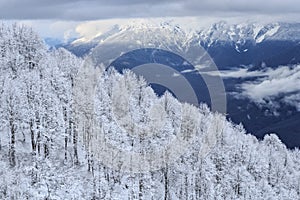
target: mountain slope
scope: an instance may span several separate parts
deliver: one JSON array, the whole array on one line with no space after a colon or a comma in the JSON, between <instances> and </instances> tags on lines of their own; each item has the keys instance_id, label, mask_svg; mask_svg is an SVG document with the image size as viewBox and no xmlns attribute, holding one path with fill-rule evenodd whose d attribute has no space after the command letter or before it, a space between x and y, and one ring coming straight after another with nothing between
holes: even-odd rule
<instances>
[{"instance_id":1,"label":"mountain slope","mask_svg":"<svg viewBox=\"0 0 300 200\"><path fill-rule=\"evenodd\" d=\"M0 40L1 51L0 80L1 87L0 106L0 199L180 199L300 199L300 149L288 150L275 135L266 135L263 141L258 141L254 136L247 134L241 125L236 125L226 120L224 116L211 112L207 106L202 105L198 108L188 104L180 103L168 93L158 97L142 78L138 77L128 70L123 75L114 70L106 71L88 63L82 66L82 61L63 49L52 52L48 52L39 37L28 27L0 27L0 34L6 38ZM146 155L161 148L165 154L149 159L147 165L137 162L139 157L131 157L130 162L124 162L122 155ZM97 77L96 87L89 96L89 90L80 90L89 86L93 77ZM113 149L118 149L120 154L114 154Z\"/></svg>"},{"instance_id":2,"label":"mountain slope","mask_svg":"<svg viewBox=\"0 0 300 200\"><path fill-rule=\"evenodd\" d=\"M221 21L221 22L213 24L208 28L203 28L199 30L195 28L191 31L190 29L188 38L193 37L205 47L207 48L214 44L221 42L222 43L228 43L232 44L237 52L241 53L249 51L244 47L248 43L253 44L251 45L259 44L265 41L300 41L299 31L300 29L300 24L294 23L278 23L262 24L256 23L252 24L248 23L240 24L228 24L227 22ZM78 46L88 44L92 44L96 45L104 41L111 36L113 36L125 31L132 31L143 30L156 29L157 33L156 35L163 35L159 33L166 29L173 30L173 32L185 32L178 25L171 23L166 22L158 24L151 21L143 21L139 22L131 23L120 26L118 25L113 26L113 28L107 32L99 36L96 35L95 37L87 41L83 37L75 41L68 46L69 49L72 50L72 46ZM162 41L161 39L157 38L157 40ZM136 40L139 38L134 38L132 39Z\"/></svg>"},{"instance_id":3,"label":"mountain slope","mask_svg":"<svg viewBox=\"0 0 300 200\"><path fill-rule=\"evenodd\" d=\"M124 69L130 69L142 63L149 62L158 62L164 60L163 64L167 65L180 72L190 71L192 73L181 73L189 82L196 93L198 100L209 105L212 103L206 86L202 79L194 76L193 70L187 69L180 63L171 62L172 58L172 54L166 54L160 57L150 56L144 52L119 56L132 50L132 46L136 49L143 48L157 48L166 49L181 56L193 64L206 50L209 54L205 54L204 60L210 60L211 57L219 70L232 71L241 69L245 70L246 76L230 77L224 79L225 88L227 93L228 111L228 118L232 119L235 123L243 123L247 130L252 133L261 138L270 131L276 133L285 144L290 148L298 147L300 139L298 133L300 130L296 123L290 123L290 119L299 120L298 111L281 100L280 95L271 98L266 97L265 103L259 104L255 101L246 97L240 98L243 91L243 85L249 83L255 84L260 82L261 76L259 75L248 78L247 75L253 73L268 75L264 72L280 69L284 66L289 66L294 69L300 61L300 37L299 39L300 28L299 24L280 23L262 24L229 24L225 22L217 23L206 29L188 32L176 25L169 23L154 24L146 22L137 23L114 27L113 32L104 34L105 40L99 36L89 43L81 43L78 41L77 45L83 47L87 44L94 44L93 48L97 45L97 59L99 63L108 60L112 61L115 68L120 72ZM287 126L286 130L274 125L279 123ZM164 93L165 89L158 89L153 86L158 94ZM291 95L283 91L282 95L287 97ZM108 67L112 63L103 63ZM248 115L254 116L249 120ZM117 55L112 53L120 51ZM205 69L203 64L201 70ZM199 48L199 43L203 48ZM89 53L89 49L85 49ZM261 91L253 91L258 93ZM274 107L279 108L274 110Z\"/></svg>"}]
</instances>

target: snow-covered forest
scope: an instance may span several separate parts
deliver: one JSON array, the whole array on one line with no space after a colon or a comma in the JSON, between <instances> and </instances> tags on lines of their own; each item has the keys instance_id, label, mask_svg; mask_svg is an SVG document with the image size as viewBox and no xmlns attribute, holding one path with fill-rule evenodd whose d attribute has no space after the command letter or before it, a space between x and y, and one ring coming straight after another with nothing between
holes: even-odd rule
<instances>
[{"instance_id":1,"label":"snow-covered forest","mask_svg":"<svg viewBox=\"0 0 300 200\"><path fill-rule=\"evenodd\" d=\"M40 37L29 27L17 25L2 25L0 27L0 179L0 199L171 199L292 199L300 199L300 149L288 150L276 135L269 134L261 142L245 131L241 125L235 125L220 114L210 112L206 104L198 107L178 102L169 92L158 98L142 77L138 77L128 70L121 74L113 70L106 71L99 66L95 95L89 95L84 87L86 78L78 75L81 68L95 68L63 49L49 50ZM122 157L116 159L112 154L111 161L107 161L108 149L102 145L104 140L116 149L126 152L137 152L141 154L147 154L165 146L172 146L174 139L180 137L182 142L176 147L181 149L180 144L188 144L175 161L163 156L160 167L154 163L145 163L147 170L136 171L127 166ZM208 150L203 148L203 144L211 142L206 135L216 135L216 143ZM196 139L189 139L195 135Z\"/></svg>"}]
</instances>

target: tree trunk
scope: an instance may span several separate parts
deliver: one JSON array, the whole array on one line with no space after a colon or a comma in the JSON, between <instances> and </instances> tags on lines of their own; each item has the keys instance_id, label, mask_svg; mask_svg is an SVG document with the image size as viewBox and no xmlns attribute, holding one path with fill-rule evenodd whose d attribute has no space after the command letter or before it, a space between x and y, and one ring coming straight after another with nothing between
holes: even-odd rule
<instances>
[{"instance_id":1,"label":"tree trunk","mask_svg":"<svg viewBox=\"0 0 300 200\"><path fill-rule=\"evenodd\" d=\"M10 121L11 135L11 140L9 150L9 161L11 162L9 162L11 167L15 167L16 163L15 154L15 125L13 120L11 117Z\"/></svg>"},{"instance_id":2,"label":"tree trunk","mask_svg":"<svg viewBox=\"0 0 300 200\"><path fill-rule=\"evenodd\" d=\"M68 138L66 133L65 138L65 146L64 144L65 148L65 161L67 161L67 152L68 142Z\"/></svg>"},{"instance_id":3,"label":"tree trunk","mask_svg":"<svg viewBox=\"0 0 300 200\"><path fill-rule=\"evenodd\" d=\"M74 123L71 124L72 128L73 129L71 129L73 133L73 142L74 158L74 164L77 165L79 164L78 154L77 147L77 140L78 136L77 135L77 130L75 126L74 128Z\"/></svg>"},{"instance_id":4,"label":"tree trunk","mask_svg":"<svg viewBox=\"0 0 300 200\"><path fill-rule=\"evenodd\" d=\"M164 191L165 189L164 194L164 200L167 200L168 198L168 166L167 164L164 170Z\"/></svg>"},{"instance_id":5,"label":"tree trunk","mask_svg":"<svg viewBox=\"0 0 300 200\"><path fill-rule=\"evenodd\" d=\"M31 140L32 152L35 153L36 151L36 143L34 138L35 134L34 136L33 120L31 120L30 123L30 128L31 136Z\"/></svg>"},{"instance_id":6,"label":"tree trunk","mask_svg":"<svg viewBox=\"0 0 300 200\"><path fill-rule=\"evenodd\" d=\"M142 174L140 174L139 181L139 200L143 200L143 186L144 188L143 183Z\"/></svg>"}]
</instances>

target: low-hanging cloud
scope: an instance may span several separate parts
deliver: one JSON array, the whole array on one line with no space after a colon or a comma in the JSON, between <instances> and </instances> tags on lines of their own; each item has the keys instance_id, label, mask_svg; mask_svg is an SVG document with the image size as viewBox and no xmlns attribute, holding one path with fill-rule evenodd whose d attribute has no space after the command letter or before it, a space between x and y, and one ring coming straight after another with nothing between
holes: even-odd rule
<instances>
[{"instance_id":1,"label":"low-hanging cloud","mask_svg":"<svg viewBox=\"0 0 300 200\"><path fill-rule=\"evenodd\" d=\"M261 104L269 103L276 100L276 98L280 98L282 102L293 106L300 110L300 64L292 67L287 66L283 66L276 69L269 69L261 73L264 77L259 79L255 81L243 83L241 86L242 91L242 95L249 98L254 102ZM259 74L258 70L255 74Z\"/></svg>"},{"instance_id":2,"label":"low-hanging cloud","mask_svg":"<svg viewBox=\"0 0 300 200\"><path fill-rule=\"evenodd\" d=\"M275 109L280 107L279 103L282 103L290 105L294 107L300 112L300 65L295 65L293 66L281 66L275 69L269 68L267 67L262 70L250 71L246 68L240 68L229 70L218 71L204 72L206 74L212 76L219 76L224 79L239 78L244 79L248 78L252 78L252 81L243 82L243 83L237 86L242 92L232 92L231 94L237 98L247 98L259 105L263 105Z\"/></svg>"},{"instance_id":3,"label":"low-hanging cloud","mask_svg":"<svg viewBox=\"0 0 300 200\"><path fill-rule=\"evenodd\" d=\"M277 96L285 93L287 94L296 92L300 92L300 65L293 67L282 66L274 70L270 69L266 72L262 73L267 76L258 80L254 82L249 82L242 84L241 88L243 89L243 95L247 96L253 100L253 101L262 102L264 98L276 97Z\"/></svg>"},{"instance_id":4,"label":"low-hanging cloud","mask_svg":"<svg viewBox=\"0 0 300 200\"><path fill-rule=\"evenodd\" d=\"M263 3L258 0L249 1L243 0L191 0L182 1L170 0L155 0L151 1L145 0L113 0L109 1L99 0L54 0L50 1L40 0L25 0L21 1L13 0L0 0L0 15L2 19L58 19L79 21L86 20L118 18L147 17L165 17L188 16L199 16L207 14L211 15L221 13L225 14L234 13L234 15L251 13L254 14L260 14L283 15L300 13L300 1L296 0L288 0L284 1L278 0L265 0Z\"/></svg>"},{"instance_id":5,"label":"low-hanging cloud","mask_svg":"<svg viewBox=\"0 0 300 200\"><path fill-rule=\"evenodd\" d=\"M298 94L294 94L289 96L287 96L284 98L284 102L290 105L295 106L298 111L300 112L300 91Z\"/></svg>"}]
</instances>

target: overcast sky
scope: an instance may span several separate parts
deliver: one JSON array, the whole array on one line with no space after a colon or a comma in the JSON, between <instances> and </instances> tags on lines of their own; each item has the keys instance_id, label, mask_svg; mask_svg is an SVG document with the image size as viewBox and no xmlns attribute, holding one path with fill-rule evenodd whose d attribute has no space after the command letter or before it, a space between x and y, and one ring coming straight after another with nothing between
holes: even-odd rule
<instances>
[{"instance_id":1,"label":"overcast sky","mask_svg":"<svg viewBox=\"0 0 300 200\"><path fill-rule=\"evenodd\" d=\"M300 13L300 0L213 0L184 0L180 1L172 0L92 0L1 0L0 7L1 18L6 19L49 19L80 20L89 20L115 18L141 17L190 16L224 13L232 13L236 12L258 14L283 14Z\"/></svg>"},{"instance_id":2,"label":"overcast sky","mask_svg":"<svg viewBox=\"0 0 300 200\"><path fill-rule=\"evenodd\" d=\"M117 19L120 21L130 18L183 17L190 17L199 19L220 18L220 19L236 17L254 18L260 20L264 19L265 17L271 19L283 21L287 20L296 22L300 21L299 15L300 11L300 0L206 0L183 0L181 1L171 0L83 0L0 0L0 15L2 20L21 20L28 24L32 25L42 32L46 30L51 35L59 32L59 28L61 34L72 34L76 33L76 27L81 24L91 20L106 20L106 24ZM52 26L52 29L48 28Z\"/></svg>"}]
</instances>

